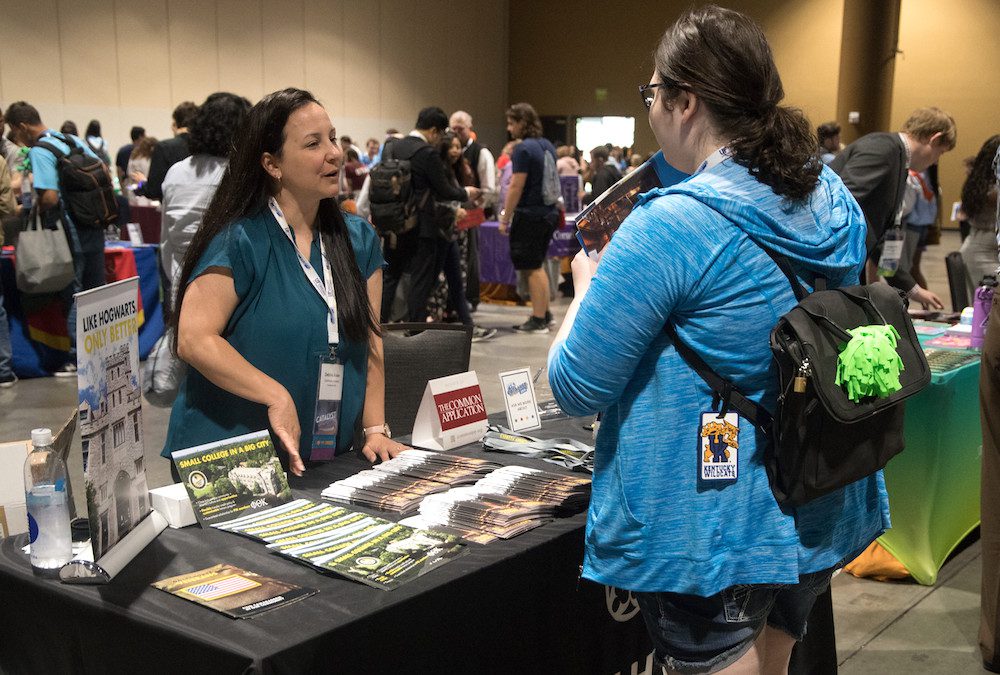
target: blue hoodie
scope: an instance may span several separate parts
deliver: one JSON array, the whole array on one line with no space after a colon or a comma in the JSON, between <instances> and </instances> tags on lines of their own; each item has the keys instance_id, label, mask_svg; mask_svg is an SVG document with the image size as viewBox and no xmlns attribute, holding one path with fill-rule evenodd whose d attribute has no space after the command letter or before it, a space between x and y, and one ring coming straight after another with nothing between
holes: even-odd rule
<instances>
[{"instance_id":1,"label":"blue hoodie","mask_svg":"<svg viewBox=\"0 0 1000 675\"><path fill-rule=\"evenodd\" d=\"M859 206L834 172L824 166L817 186L807 204L792 207L730 159L673 186L645 193L608 246L566 341L552 348L548 374L555 398L566 412L577 416L604 411L596 446L593 492L588 515L584 576L597 582L635 591L665 591L710 596L734 584L797 583L799 575L832 567L860 552L889 526L888 501L881 472L795 509L781 510L771 492L753 426L740 419L737 481L708 483L700 480L698 431L701 413L711 410L711 390L680 358L663 331L667 321L673 322L680 337L714 369L751 398L773 411L778 390L768 340L771 327L797 303L786 278L752 239L789 258L806 287L821 274L831 287L856 284L865 256L866 223Z\"/></svg>"}]
</instances>

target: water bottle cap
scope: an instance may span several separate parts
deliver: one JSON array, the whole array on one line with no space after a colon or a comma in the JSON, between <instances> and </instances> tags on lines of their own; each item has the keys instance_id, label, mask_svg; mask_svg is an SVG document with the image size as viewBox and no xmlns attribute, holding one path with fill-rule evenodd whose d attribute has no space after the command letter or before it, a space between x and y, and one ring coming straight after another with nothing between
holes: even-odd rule
<instances>
[{"instance_id":1,"label":"water bottle cap","mask_svg":"<svg viewBox=\"0 0 1000 675\"><path fill-rule=\"evenodd\" d=\"M33 446L40 447L52 445L53 441L52 431L48 428L39 428L31 431L31 438Z\"/></svg>"}]
</instances>

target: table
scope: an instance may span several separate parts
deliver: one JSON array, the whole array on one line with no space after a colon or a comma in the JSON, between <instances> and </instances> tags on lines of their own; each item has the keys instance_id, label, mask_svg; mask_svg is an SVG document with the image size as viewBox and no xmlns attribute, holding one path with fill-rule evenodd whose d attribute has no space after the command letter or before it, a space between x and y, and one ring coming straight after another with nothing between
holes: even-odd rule
<instances>
[{"instance_id":1,"label":"table","mask_svg":"<svg viewBox=\"0 0 1000 675\"><path fill-rule=\"evenodd\" d=\"M162 532L108 587L69 586L34 577L23 552L24 535L0 541L0 634L5 642L0 654L2 672L175 672L246 673L361 672L574 673L625 673L646 671L651 647L632 597L577 578L583 553L584 514L555 521L513 539L470 548L470 552L389 593L325 574L268 553L263 546L232 534L195 527ZM156 580L210 566L221 561L321 591L316 596L248 620L233 620L148 586ZM318 499L320 489L363 468L364 462L351 454L307 472L301 480L290 475L294 495ZM548 420L539 435L585 437L579 419ZM466 447L460 454L485 457L498 462L559 470L555 465Z\"/></svg>"},{"instance_id":2,"label":"table","mask_svg":"<svg viewBox=\"0 0 1000 675\"><path fill-rule=\"evenodd\" d=\"M981 433L978 390L980 365L978 361L951 371L933 374L930 386L906 402L905 427L906 449L886 466L884 473L889 496L892 527L877 542L907 568L912 577L921 584L933 585L945 560L958 545L980 522Z\"/></svg>"},{"instance_id":3,"label":"table","mask_svg":"<svg viewBox=\"0 0 1000 675\"><path fill-rule=\"evenodd\" d=\"M484 283L496 283L517 286L517 276L510 259L510 251L509 236L500 234L498 221L486 221L480 225L479 244L480 268L480 280ZM574 214L568 214L563 222L553 235L547 254L548 258L572 257L581 249L575 235L576 231Z\"/></svg>"},{"instance_id":4,"label":"table","mask_svg":"<svg viewBox=\"0 0 1000 675\"><path fill-rule=\"evenodd\" d=\"M130 204L130 222L138 223L143 236L143 242L147 244L160 244L162 214L160 206ZM127 227L123 226L120 229L120 235L123 240L129 241Z\"/></svg>"},{"instance_id":5,"label":"table","mask_svg":"<svg viewBox=\"0 0 1000 675\"><path fill-rule=\"evenodd\" d=\"M0 271L4 292L4 305L7 312L12 346L14 371L20 378L43 377L65 362L69 344L65 315L61 301L57 297L46 296L41 299L28 299L21 296L16 287L15 258L12 247L7 247L0 258ZM160 300L157 247L151 245L134 247L125 241L107 245L105 252L107 278L109 282L139 276L142 319L138 334L140 358L145 358L164 331L163 315Z\"/></svg>"}]
</instances>

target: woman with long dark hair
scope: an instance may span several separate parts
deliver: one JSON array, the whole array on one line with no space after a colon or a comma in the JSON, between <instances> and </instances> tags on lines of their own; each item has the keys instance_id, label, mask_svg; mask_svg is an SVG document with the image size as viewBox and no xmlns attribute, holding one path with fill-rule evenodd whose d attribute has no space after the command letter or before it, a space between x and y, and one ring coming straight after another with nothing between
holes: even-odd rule
<instances>
[{"instance_id":1,"label":"woman with long dark hair","mask_svg":"<svg viewBox=\"0 0 1000 675\"><path fill-rule=\"evenodd\" d=\"M287 453L289 470L301 476L305 459L324 459L350 448L357 430L364 429L363 455L371 461L396 455L403 447L390 439L384 416L384 375L381 337L372 308L380 305L383 260L375 230L357 217L344 215L336 206L342 157L329 115L309 92L289 88L266 96L248 112L224 175L185 256L172 324L178 355L192 367L173 407L163 457L172 451L269 427L276 444ZM317 400L321 376L324 383L323 400ZM338 379L342 389L338 406L335 402ZM340 420L335 433L328 424Z\"/></svg>"},{"instance_id":2,"label":"woman with long dark hair","mask_svg":"<svg viewBox=\"0 0 1000 675\"><path fill-rule=\"evenodd\" d=\"M834 569L861 551L889 525L885 485L880 472L799 507L780 507L771 492L763 460L765 441L750 423L733 413L719 420L723 405L678 352L665 327L746 396L773 411L777 396L768 336L777 319L797 304L790 284L765 249L787 258L800 282L811 288L820 276L831 287L856 284L865 256L865 220L859 207L839 178L819 161L809 122L799 111L780 105L784 92L768 43L759 27L741 13L709 5L683 14L663 36L655 52L653 77L640 90L650 126L667 161L690 177L673 186L643 194L605 249L596 268L584 254L574 261L576 295L549 356L549 379L556 399L567 413L581 415L602 411L586 537L584 577L634 592L654 645L657 661L670 672L785 672L794 641L803 637L814 599L826 589Z\"/></svg>"},{"instance_id":3,"label":"woman with long dark hair","mask_svg":"<svg viewBox=\"0 0 1000 675\"><path fill-rule=\"evenodd\" d=\"M92 150L101 160L110 165L110 156L106 140L102 136L101 125L99 121L95 119L90 121L87 127L85 135L85 141Z\"/></svg>"},{"instance_id":4,"label":"woman with long dark hair","mask_svg":"<svg viewBox=\"0 0 1000 675\"><path fill-rule=\"evenodd\" d=\"M208 96L199 108L190 128L189 147L192 154L169 168L162 184L162 206L160 259L167 285L164 302L167 317L171 315L186 253L192 239L201 226L202 219L223 177L236 135L252 105L246 98L225 92L217 92Z\"/></svg>"},{"instance_id":5,"label":"woman with long dark hair","mask_svg":"<svg viewBox=\"0 0 1000 675\"><path fill-rule=\"evenodd\" d=\"M467 257L468 231L457 232L458 222L467 216L462 202L438 202L435 206L435 216L438 220L441 239L439 243L435 271L436 285L428 300L429 315L444 318L452 311L460 322L473 328L472 340L476 342L488 339L496 334L496 329L474 325L465 292L466 284L462 263ZM457 187L474 186L474 179L471 167L465 158L460 140L456 134L447 131L438 144L439 157L447 169L446 174L450 182ZM440 278L443 271L444 279Z\"/></svg>"},{"instance_id":6,"label":"woman with long dark hair","mask_svg":"<svg viewBox=\"0 0 1000 675\"><path fill-rule=\"evenodd\" d=\"M996 175L994 164L1000 144L1000 135L994 135L983 144L974 161L970 173L963 186L961 194L961 204L970 228L969 234L963 242L960 251L967 270L967 281L970 292L970 297L985 276L995 274L997 267L998 250L997 239L997 194Z\"/></svg>"}]
</instances>

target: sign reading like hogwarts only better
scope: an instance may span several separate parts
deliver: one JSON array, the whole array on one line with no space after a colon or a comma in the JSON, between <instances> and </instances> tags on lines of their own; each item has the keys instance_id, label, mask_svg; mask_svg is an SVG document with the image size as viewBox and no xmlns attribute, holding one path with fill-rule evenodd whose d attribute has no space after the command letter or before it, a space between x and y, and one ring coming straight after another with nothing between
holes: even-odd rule
<instances>
[{"instance_id":1,"label":"sign reading like hogwarts only better","mask_svg":"<svg viewBox=\"0 0 1000 675\"><path fill-rule=\"evenodd\" d=\"M432 449L447 450L480 440L487 430L487 413L476 373L471 371L428 381L415 421L412 436L413 443L418 446Z\"/></svg>"}]
</instances>

